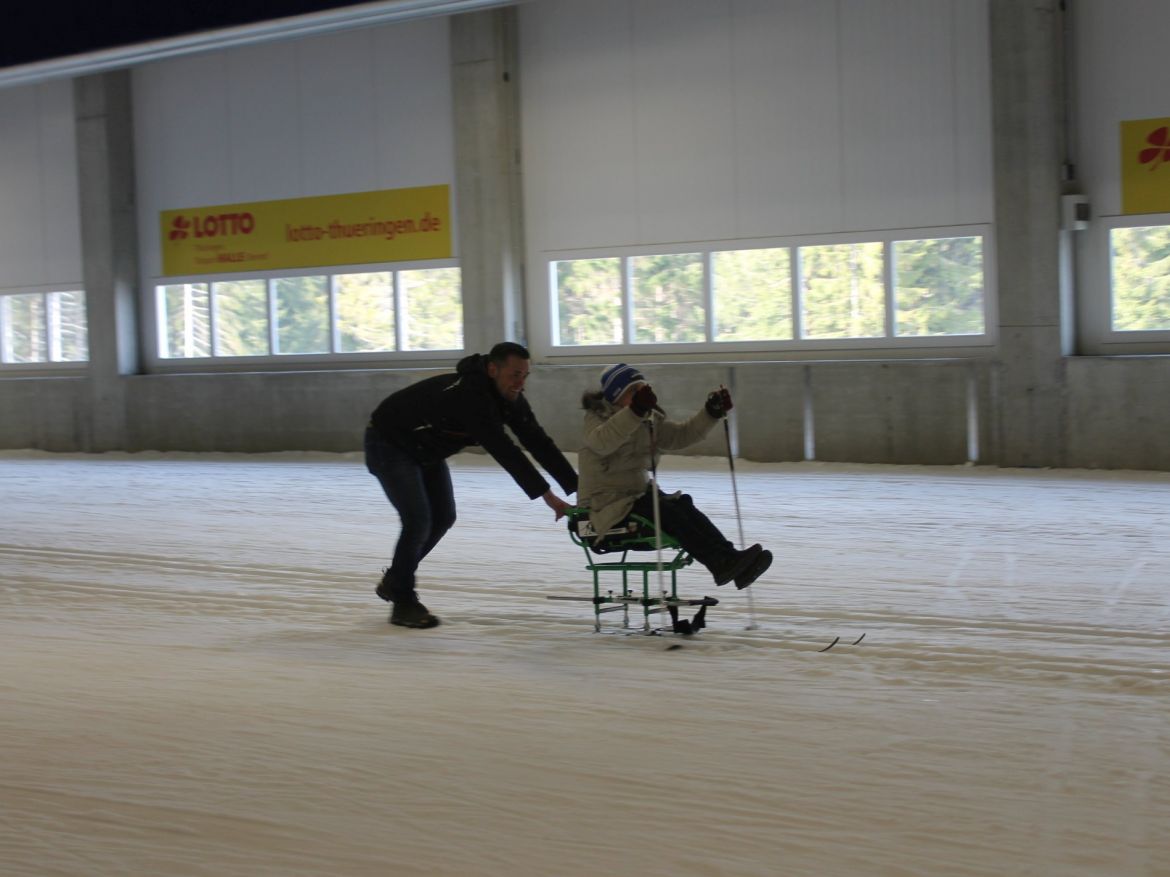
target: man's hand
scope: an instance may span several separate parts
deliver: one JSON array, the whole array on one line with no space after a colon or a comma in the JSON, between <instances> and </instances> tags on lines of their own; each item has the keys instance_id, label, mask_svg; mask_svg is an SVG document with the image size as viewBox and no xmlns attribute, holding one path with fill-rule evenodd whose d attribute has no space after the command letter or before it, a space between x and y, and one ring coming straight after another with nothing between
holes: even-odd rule
<instances>
[{"instance_id":1,"label":"man's hand","mask_svg":"<svg viewBox=\"0 0 1170 877\"><path fill-rule=\"evenodd\" d=\"M555 520L558 521L565 515L567 510L572 505L554 494L549 490L544 493L541 498L555 513Z\"/></svg>"}]
</instances>

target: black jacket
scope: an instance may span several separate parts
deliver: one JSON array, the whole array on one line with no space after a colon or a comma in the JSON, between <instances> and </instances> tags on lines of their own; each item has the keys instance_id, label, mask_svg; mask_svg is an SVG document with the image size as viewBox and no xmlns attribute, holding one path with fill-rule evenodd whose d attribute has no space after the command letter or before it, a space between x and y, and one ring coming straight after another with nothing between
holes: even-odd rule
<instances>
[{"instance_id":1,"label":"black jacket","mask_svg":"<svg viewBox=\"0 0 1170 877\"><path fill-rule=\"evenodd\" d=\"M521 443L568 494L577 489L577 474L561 452L539 425L526 399L521 395L512 403L501 395L486 370L488 358L478 353L461 359L455 373L425 379L390 395L373 412L371 423L378 435L402 448L421 463L441 461L469 446L481 446L506 469L530 498L539 497L549 489L549 484L504 431L505 424Z\"/></svg>"}]
</instances>

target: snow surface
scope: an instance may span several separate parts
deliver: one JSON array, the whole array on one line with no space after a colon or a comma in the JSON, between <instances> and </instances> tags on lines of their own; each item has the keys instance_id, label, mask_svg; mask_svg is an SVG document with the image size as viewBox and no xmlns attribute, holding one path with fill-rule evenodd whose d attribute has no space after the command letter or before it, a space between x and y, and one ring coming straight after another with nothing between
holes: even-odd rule
<instances>
[{"instance_id":1,"label":"snow surface","mask_svg":"<svg viewBox=\"0 0 1170 877\"><path fill-rule=\"evenodd\" d=\"M1170 478L1166 474L739 463L736 470L747 538L772 548L778 562L753 590L758 629L749 631L746 595L714 586L698 567L680 574L684 596L718 595L706 632L692 639L592 633L590 604L546 601L545 594L589 594L582 556L542 503L530 501L485 457L464 454L452 461L461 520L421 571L421 594L445 625L429 632L394 628L372 590L397 536L397 518L356 455L59 455L7 451L0 465L0 874L22 875L460 875L850 875L1121 877L1170 874ZM684 488L735 539L735 512L725 460L668 457L660 473L665 489Z\"/></svg>"}]
</instances>

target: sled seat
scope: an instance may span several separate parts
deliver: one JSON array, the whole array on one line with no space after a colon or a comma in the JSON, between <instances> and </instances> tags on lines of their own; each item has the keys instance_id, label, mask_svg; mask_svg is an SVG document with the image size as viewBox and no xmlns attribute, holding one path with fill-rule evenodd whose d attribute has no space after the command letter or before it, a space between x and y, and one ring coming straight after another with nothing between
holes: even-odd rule
<instances>
[{"instance_id":1,"label":"sled seat","mask_svg":"<svg viewBox=\"0 0 1170 877\"><path fill-rule=\"evenodd\" d=\"M677 607L717 605L715 598L683 599L677 596L677 572L691 564L695 558L672 537L663 531L661 538L663 555L661 569L670 575L669 593L651 593L651 574L656 576L660 567L656 556L653 560L631 560L631 552L657 552L656 535L653 522L635 513L606 533L598 534L593 528L587 507L576 506L567 509L568 529L572 541L584 551L587 569L593 574L593 598L575 597L551 597L549 599L590 600L594 606L596 631L601 631L601 613L623 611L623 627L629 627L629 605L642 605L644 618L644 630L650 631L649 616L666 610L677 623ZM608 573L621 576L620 592L610 589L602 593L601 576ZM631 574L640 574L641 588L631 582ZM612 554L614 559L600 559Z\"/></svg>"}]
</instances>

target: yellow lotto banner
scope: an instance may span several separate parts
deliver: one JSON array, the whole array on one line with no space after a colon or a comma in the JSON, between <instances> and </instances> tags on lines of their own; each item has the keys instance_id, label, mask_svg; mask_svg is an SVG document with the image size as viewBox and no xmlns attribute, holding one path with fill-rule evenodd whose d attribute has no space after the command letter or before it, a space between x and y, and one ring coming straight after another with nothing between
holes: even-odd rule
<instances>
[{"instance_id":1,"label":"yellow lotto banner","mask_svg":"<svg viewBox=\"0 0 1170 877\"><path fill-rule=\"evenodd\" d=\"M1156 118L1121 122L1121 135L1122 213L1137 214L1170 212L1170 118Z\"/></svg>"},{"instance_id":2,"label":"yellow lotto banner","mask_svg":"<svg viewBox=\"0 0 1170 877\"><path fill-rule=\"evenodd\" d=\"M451 258L449 186L431 186L164 211L160 215L163 276L178 276Z\"/></svg>"}]
</instances>

